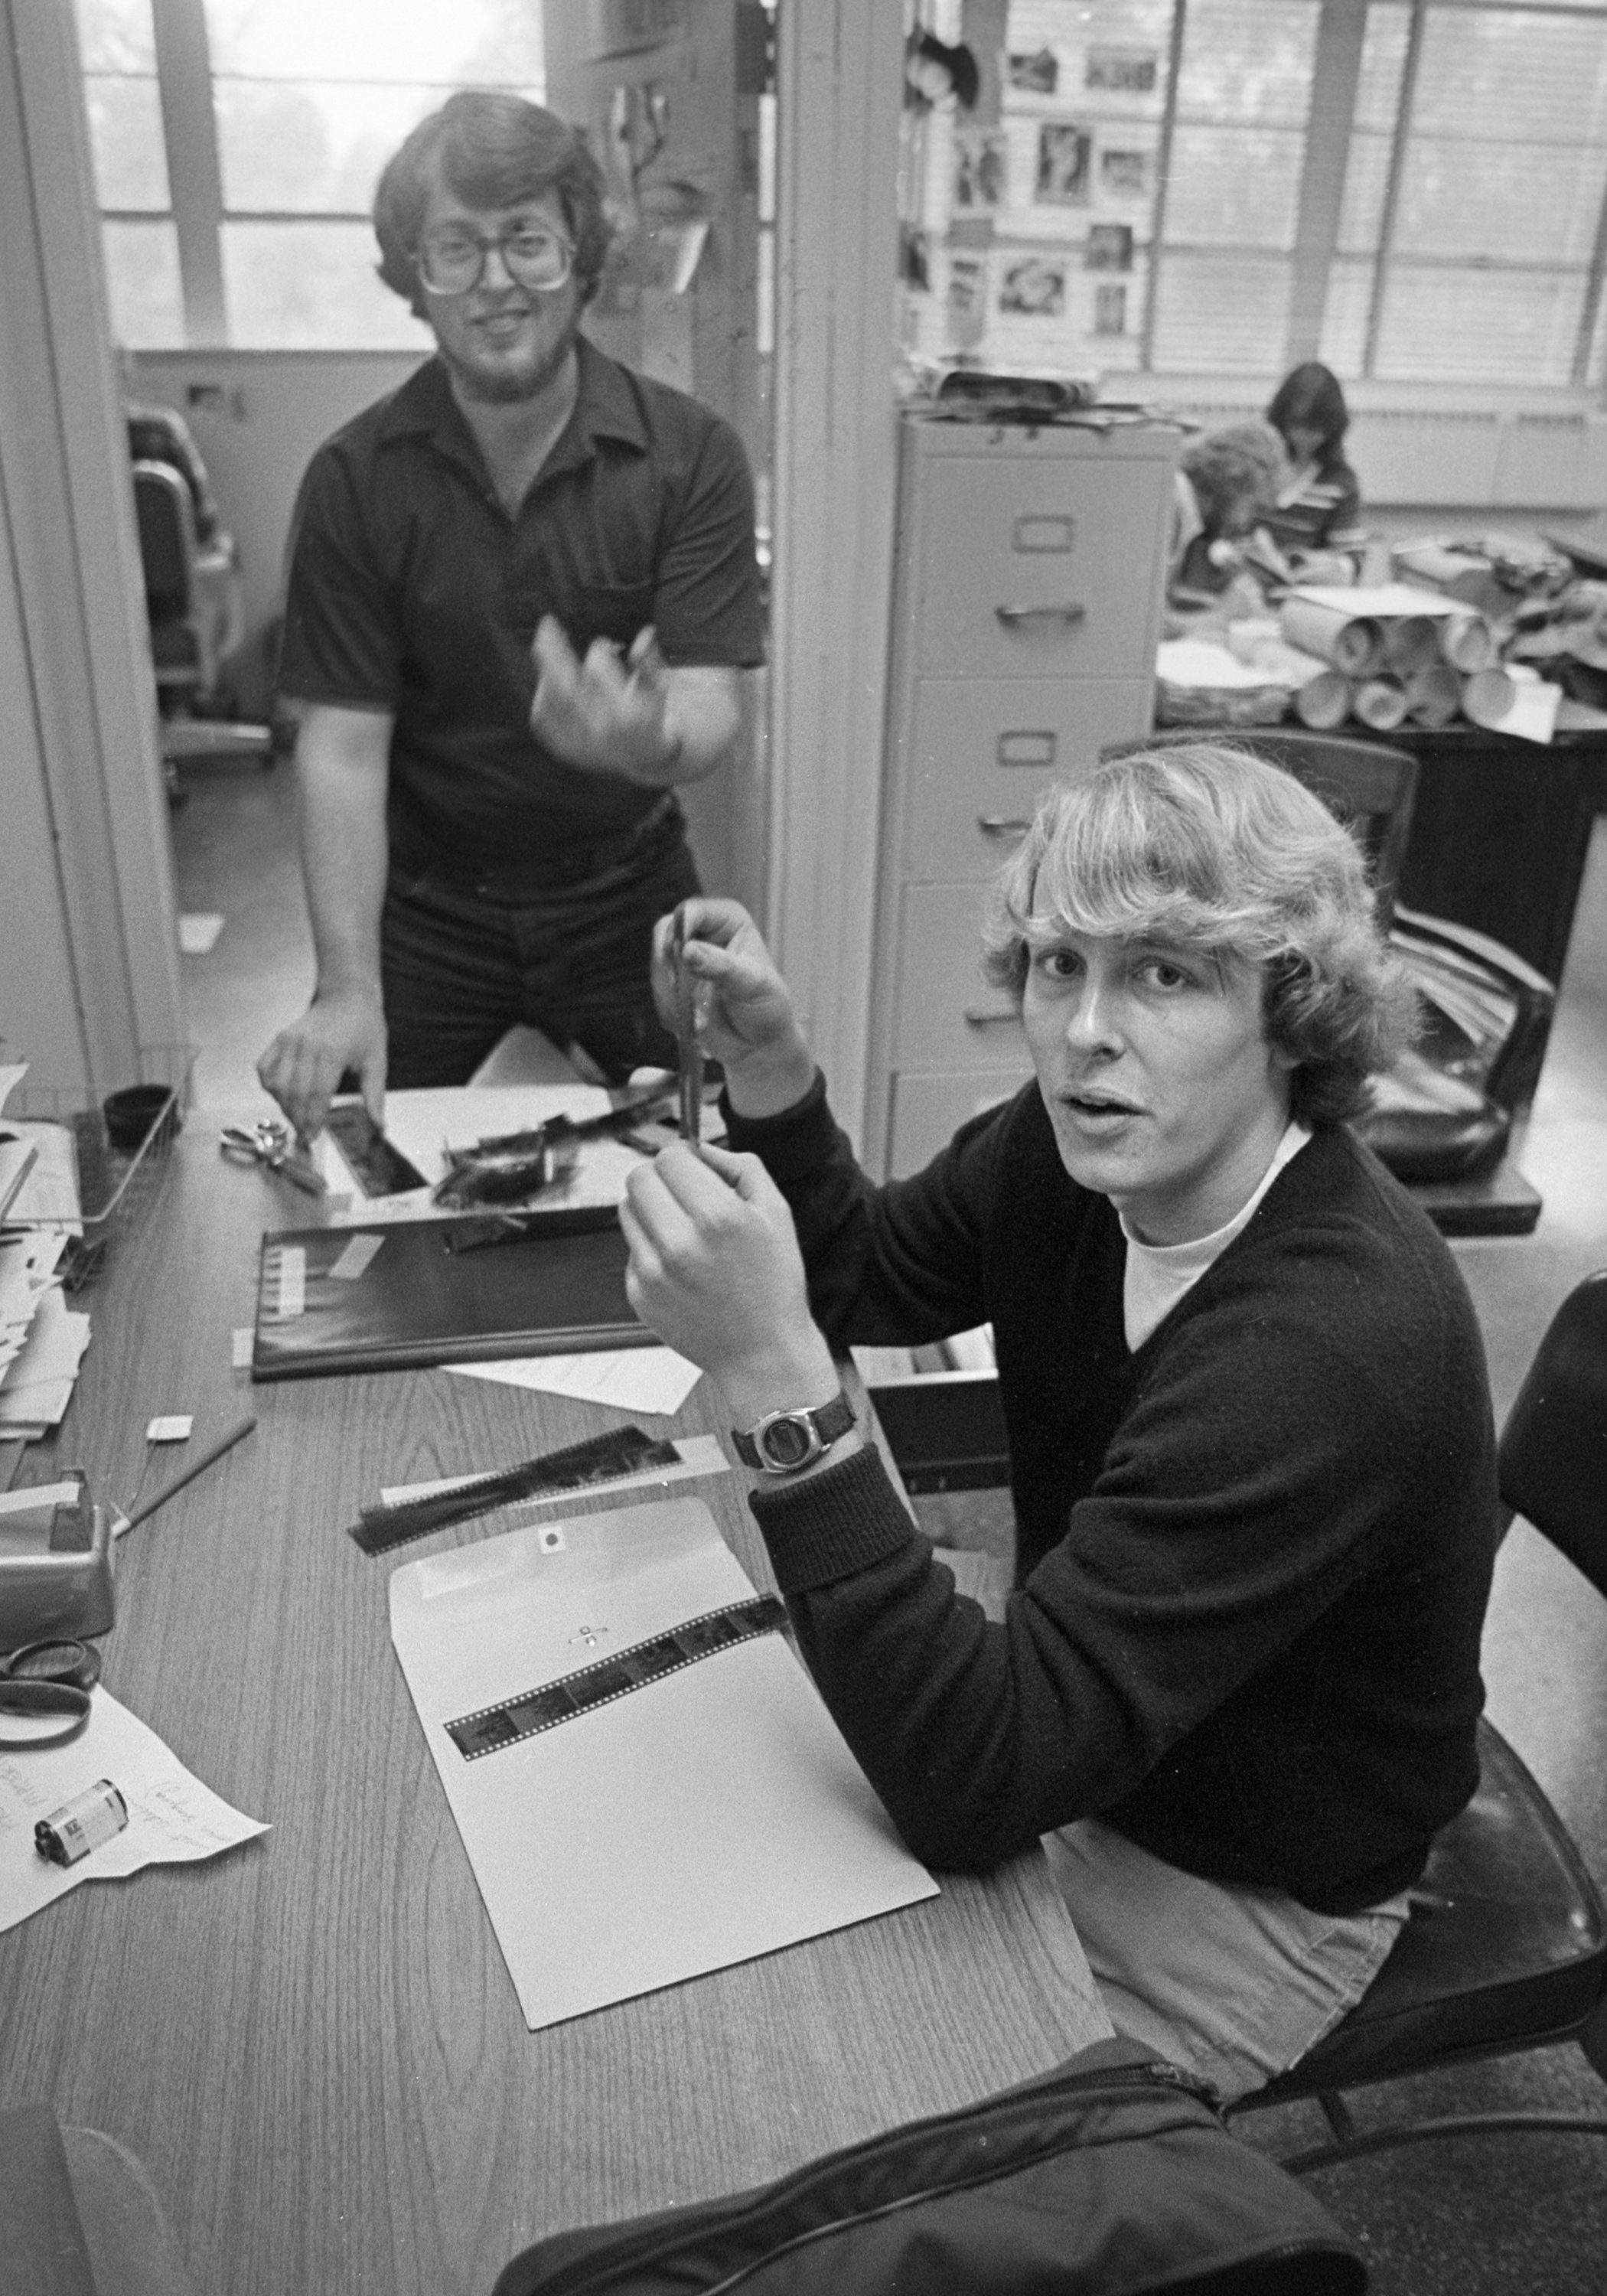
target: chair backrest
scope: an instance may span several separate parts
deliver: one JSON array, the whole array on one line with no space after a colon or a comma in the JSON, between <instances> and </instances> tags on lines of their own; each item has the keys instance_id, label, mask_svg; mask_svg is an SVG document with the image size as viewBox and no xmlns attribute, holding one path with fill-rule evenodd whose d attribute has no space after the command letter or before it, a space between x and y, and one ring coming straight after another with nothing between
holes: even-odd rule
<instances>
[{"instance_id":1,"label":"chair backrest","mask_svg":"<svg viewBox=\"0 0 1607 2296\"><path fill-rule=\"evenodd\" d=\"M1607 1596L1607 1269L1587 1277L1569 1294L1551 1321L1508 1418L1500 1442L1500 1480L1502 1499L1551 1539L1603 1594Z\"/></svg>"},{"instance_id":2,"label":"chair backrest","mask_svg":"<svg viewBox=\"0 0 1607 2296\"><path fill-rule=\"evenodd\" d=\"M1415 758L1403 750L1344 736L1290 728L1259 726L1248 729L1175 729L1109 745L1100 753L1105 758L1212 739L1252 750L1294 775L1349 826L1367 854L1378 890L1380 921L1387 927L1392 920L1396 891L1411 827L1418 770Z\"/></svg>"},{"instance_id":3,"label":"chair backrest","mask_svg":"<svg viewBox=\"0 0 1607 2296\"><path fill-rule=\"evenodd\" d=\"M184 479L168 464L142 460L132 466L137 525L148 610L153 622L181 619L191 611L197 546L193 501Z\"/></svg>"},{"instance_id":4,"label":"chair backrest","mask_svg":"<svg viewBox=\"0 0 1607 2296\"><path fill-rule=\"evenodd\" d=\"M1294 775L1350 826L1366 852L1375 875L1383 923L1390 922L1412 822L1418 770L1416 759L1405 751L1344 736L1281 727L1252 730L1248 745Z\"/></svg>"}]
</instances>

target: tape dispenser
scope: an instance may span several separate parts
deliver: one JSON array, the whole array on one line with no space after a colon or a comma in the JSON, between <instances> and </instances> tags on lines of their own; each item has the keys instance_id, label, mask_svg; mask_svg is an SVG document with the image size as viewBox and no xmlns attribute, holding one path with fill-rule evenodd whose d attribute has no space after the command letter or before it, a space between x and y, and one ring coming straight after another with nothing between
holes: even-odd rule
<instances>
[{"instance_id":1,"label":"tape dispenser","mask_svg":"<svg viewBox=\"0 0 1607 2296\"><path fill-rule=\"evenodd\" d=\"M0 1496L0 1653L46 1638L94 1636L109 1631L114 1621L112 1551L114 1511L92 1500L84 1472L71 1468L55 1482Z\"/></svg>"}]
</instances>

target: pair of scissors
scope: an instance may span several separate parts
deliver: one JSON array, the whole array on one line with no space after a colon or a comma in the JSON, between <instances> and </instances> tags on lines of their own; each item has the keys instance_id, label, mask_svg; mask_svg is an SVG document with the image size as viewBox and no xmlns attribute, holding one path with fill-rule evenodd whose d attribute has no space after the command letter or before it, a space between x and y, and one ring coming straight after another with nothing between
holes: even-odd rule
<instances>
[{"instance_id":1,"label":"pair of scissors","mask_svg":"<svg viewBox=\"0 0 1607 2296\"><path fill-rule=\"evenodd\" d=\"M67 1637L32 1643L0 1658L0 1717L59 1717L63 1726L54 1730L29 1731L21 1736L0 1735L0 1748L8 1751L39 1750L70 1742L86 1726L91 1710L91 1693L101 1674L100 1652L79 1638Z\"/></svg>"},{"instance_id":2,"label":"pair of scissors","mask_svg":"<svg viewBox=\"0 0 1607 2296\"><path fill-rule=\"evenodd\" d=\"M263 1120L249 1127L225 1126L220 1136L220 1152L228 1160L242 1163L256 1162L283 1176L307 1194L320 1195L326 1192L326 1183L306 1155L294 1147L288 1128L277 1121Z\"/></svg>"},{"instance_id":3,"label":"pair of scissors","mask_svg":"<svg viewBox=\"0 0 1607 2296\"><path fill-rule=\"evenodd\" d=\"M683 1136L695 1146L700 1142L704 1069L704 1058L696 1027L696 980L684 960L689 935L686 906L676 910L674 941L676 958L676 1030L678 1050L678 1111Z\"/></svg>"}]
</instances>

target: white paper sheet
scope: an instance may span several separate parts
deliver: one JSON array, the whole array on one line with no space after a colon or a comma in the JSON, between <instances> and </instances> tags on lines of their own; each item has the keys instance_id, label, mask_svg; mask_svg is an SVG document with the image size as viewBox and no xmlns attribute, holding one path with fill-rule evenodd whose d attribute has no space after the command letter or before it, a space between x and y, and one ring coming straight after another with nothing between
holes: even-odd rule
<instances>
[{"instance_id":1,"label":"white paper sheet","mask_svg":"<svg viewBox=\"0 0 1607 2296\"><path fill-rule=\"evenodd\" d=\"M653 1465L587 1488L611 1493L692 1478L730 1472L730 1464L715 1436L703 1435L675 1439L674 1447L681 1463L676 1466ZM429 1480L416 1484L381 1488L381 1498L386 1505L395 1505L462 1487L467 1478L460 1476ZM571 1490L529 1496L513 1503L522 1507L570 1505L577 1494Z\"/></svg>"},{"instance_id":2,"label":"white paper sheet","mask_svg":"<svg viewBox=\"0 0 1607 2296\"><path fill-rule=\"evenodd\" d=\"M59 1291L50 1289L42 1294L21 1349L0 1374L0 1433L53 1426L65 1412L90 1335L90 1316L67 1309Z\"/></svg>"},{"instance_id":3,"label":"white paper sheet","mask_svg":"<svg viewBox=\"0 0 1607 2296\"><path fill-rule=\"evenodd\" d=\"M1354 618L1389 619L1399 617L1465 615L1472 611L1466 601L1406 583L1394 582L1372 586L1299 586L1290 594L1309 600Z\"/></svg>"},{"instance_id":4,"label":"white paper sheet","mask_svg":"<svg viewBox=\"0 0 1607 2296\"><path fill-rule=\"evenodd\" d=\"M4 1110L12 1092L27 1074L29 1062L0 1062L0 1112Z\"/></svg>"},{"instance_id":5,"label":"white paper sheet","mask_svg":"<svg viewBox=\"0 0 1607 2296\"><path fill-rule=\"evenodd\" d=\"M202 955L211 952L225 922L224 915L217 913L188 913L180 914L178 921L179 952L184 955Z\"/></svg>"},{"instance_id":6,"label":"white paper sheet","mask_svg":"<svg viewBox=\"0 0 1607 2296\"><path fill-rule=\"evenodd\" d=\"M7 1218L12 1222L49 1221L59 1222L68 1233L80 1234L79 1216L81 1206L77 1177L76 1153L72 1134L65 1126L49 1122L6 1119L8 1128L32 1141L37 1150L36 1162L7 1210Z\"/></svg>"},{"instance_id":7,"label":"white paper sheet","mask_svg":"<svg viewBox=\"0 0 1607 2296\"><path fill-rule=\"evenodd\" d=\"M672 1415L679 1410L701 1375L700 1368L665 1346L566 1355L455 1364L444 1367L453 1373L651 1415Z\"/></svg>"},{"instance_id":8,"label":"white paper sheet","mask_svg":"<svg viewBox=\"0 0 1607 2296\"><path fill-rule=\"evenodd\" d=\"M685 1499L564 1520L562 1546L545 1548L539 1526L398 1568L389 1582L392 1639L524 2013L532 2030L937 1895L937 1885L904 1848L789 1644L768 1633L712 1654L515 1744L468 1761L447 1734L447 1725L717 1609L752 1599L755 1591L701 1501Z\"/></svg>"},{"instance_id":9,"label":"white paper sheet","mask_svg":"<svg viewBox=\"0 0 1607 2296\"><path fill-rule=\"evenodd\" d=\"M89 1723L76 1739L60 1747L0 1752L0 1932L11 1928L85 1882L125 1877L154 1862L193 1862L218 1854L269 1829L233 1808L183 1767L162 1740L102 1687L94 1689ZM72 1866L62 1867L39 1856L34 1846L35 1824L103 1778L119 1789L128 1805L128 1824L120 1833ZM6 1734L20 1734L20 1718L6 1717Z\"/></svg>"}]
</instances>

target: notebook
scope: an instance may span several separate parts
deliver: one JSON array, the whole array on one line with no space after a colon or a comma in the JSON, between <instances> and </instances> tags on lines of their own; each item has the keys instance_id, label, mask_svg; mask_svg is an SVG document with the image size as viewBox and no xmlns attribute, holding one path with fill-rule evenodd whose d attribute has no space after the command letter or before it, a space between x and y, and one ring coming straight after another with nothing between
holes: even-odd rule
<instances>
[{"instance_id":1,"label":"notebook","mask_svg":"<svg viewBox=\"0 0 1607 2296\"><path fill-rule=\"evenodd\" d=\"M509 1221L452 1219L275 1232L262 1239L251 1369L253 1381L652 1345L656 1338L637 1320L625 1295L626 1242L611 1207L577 1230L565 1218L519 1226Z\"/></svg>"}]
</instances>

